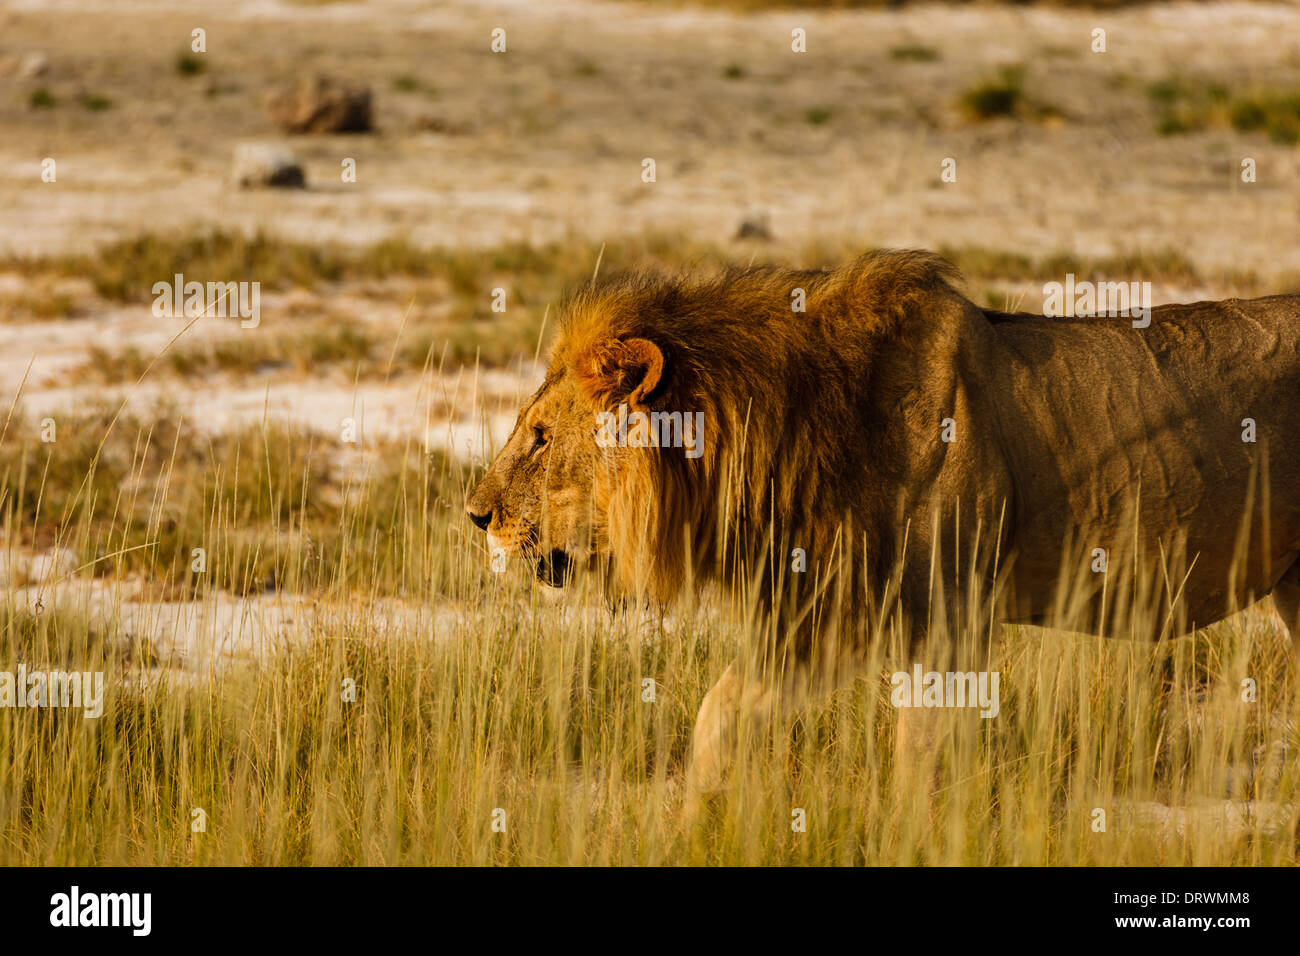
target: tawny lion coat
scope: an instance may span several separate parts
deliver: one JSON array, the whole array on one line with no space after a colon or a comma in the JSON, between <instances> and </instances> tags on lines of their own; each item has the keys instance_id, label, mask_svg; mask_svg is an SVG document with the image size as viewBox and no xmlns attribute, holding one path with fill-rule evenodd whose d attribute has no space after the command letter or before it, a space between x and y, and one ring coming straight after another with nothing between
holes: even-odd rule
<instances>
[{"instance_id":1,"label":"tawny lion coat","mask_svg":"<svg viewBox=\"0 0 1300 956\"><path fill-rule=\"evenodd\" d=\"M706 278L632 275L591 285L569 301L544 384L522 409L514 432L469 499L468 510L494 546L530 559L544 583L563 584L575 568L605 561L626 590L666 602L689 580L749 584L772 615L788 622L772 629L783 664L809 660L822 630L852 651L889 588L918 635L961 610L955 600L972 576L1008 621L1045 622L1064 579L1101 594L1098 553L1111 567L1167 565L1177 553L1179 629L1209 624L1269 593L1293 632L1300 615L1300 295L1158 307L1145 329L1124 318L1051 318L984 311L954 289L952 268L930 253L889 251L872 254L833 272L739 269ZM738 710L765 706L779 695L774 676L747 685L743 669L732 667L707 697L696 728L695 771L708 780L720 773ZM704 436L695 458L672 446L670 427L652 447L597 441L600 412L699 414ZM808 571L791 574L788 557L795 547L807 554ZM806 311L792 310L796 288L803 290ZM807 612L819 600L834 614Z\"/></svg>"}]
</instances>

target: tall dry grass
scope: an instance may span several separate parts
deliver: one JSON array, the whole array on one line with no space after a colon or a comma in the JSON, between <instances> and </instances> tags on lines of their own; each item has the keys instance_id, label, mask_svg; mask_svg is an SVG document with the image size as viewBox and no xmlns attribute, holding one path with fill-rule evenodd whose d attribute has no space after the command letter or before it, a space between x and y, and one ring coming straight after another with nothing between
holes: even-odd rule
<instances>
[{"instance_id":1,"label":"tall dry grass","mask_svg":"<svg viewBox=\"0 0 1300 956\"><path fill-rule=\"evenodd\" d=\"M549 602L517 574L494 575L455 507L474 475L418 455L406 481L372 470L343 496L273 427L224 438L219 462L189 456L185 427L119 423L96 463L147 459L159 441L162 460L154 471L79 482L51 448L8 442L0 486L10 551L30 528L76 546L85 562L135 546L147 559L98 580L108 598L91 601L86 571L64 584L9 588L0 615L0 663L106 672L109 690L103 718L85 721L79 711L0 709L0 862L11 864L1278 864L1295 862L1296 768L1278 748L1295 740L1296 693L1288 646L1266 615L1241 616L1182 640L1140 644L1027 627L995 631L993 665L1001 673L1001 713L990 721L963 710L934 712L943 729L937 750L922 761L896 759L897 717L881 675L909 664L882 639L864 678L786 720L746 728L731 788L687 814L680 782L697 704L747 635L722 602L703 602L660 622L577 593ZM124 593L107 585L122 575L164 578L187 564L195 540L209 545L209 571L186 577L187 596L211 604L243 598L254 615L262 598L247 583L263 572L312 596L312 606L270 644L229 660L189 660L183 670L157 665L141 637L122 628ZM308 549L306 529L335 528L324 563ZM1259 685L1258 702L1242 702L1239 683L1248 676ZM952 643L984 641L988 625L976 623ZM791 826L801 808L807 831ZM196 808L207 828L193 833Z\"/></svg>"},{"instance_id":2,"label":"tall dry grass","mask_svg":"<svg viewBox=\"0 0 1300 956\"><path fill-rule=\"evenodd\" d=\"M38 422L16 407L0 432L0 568L35 550L62 547L75 555L76 573L10 578L0 596L0 671L41 667L105 672L108 693L102 718L86 721L78 710L0 709L0 864L636 864L1277 865L1297 862L1297 686L1290 646L1268 613L1254 610L1180 640L1107 640L1062 629L994 628L973 596L959 633L938 633L922 658L930 670L984 652L1001 677L1000 715L984 721L968 710L933 711L934 748L901 760L886 674L911 666L898 627L879 635L860 679L784 718L744 726L729 788L688 812L682 782L694 718L703 695L752 634L726 598L709 592L660 619L610 606L583 585L554 602L533 587L522 567L492 574L483 543L460 510L478 471L405 442L373 443L358 450L272 421L213 435L166 409L138 418L113 406L60 421L57 442L40 442ZM1110 623L1123 634L1160 634L1177 610L1153 580L1114 592ZM149 631L138 610L160 600L203 610L174 661L167 624ZM232 646L228 615L271 619L274 601L291 594L300 604L253 639ZM1079 622L1078 582L1062 583L1060 621ZM206 549L207 570L192 570L194 547ZM1259 688L1256 701L1242 700L1247 677Z\"/></svg>"}]
</instances>

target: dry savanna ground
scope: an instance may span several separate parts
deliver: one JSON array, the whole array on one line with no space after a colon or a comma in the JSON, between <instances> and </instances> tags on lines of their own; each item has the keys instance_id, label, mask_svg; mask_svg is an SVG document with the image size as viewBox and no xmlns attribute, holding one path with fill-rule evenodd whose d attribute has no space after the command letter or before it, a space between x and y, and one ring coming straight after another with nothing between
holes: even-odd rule
<instances>
[{"instance_id":1,"label":"dry savanna ground","mask_svg":"<svg viewBox=\"0 0 1300 956\"><path fill-rule=\"evenodd\" d=\"M1299 780L1296 671L1272 613L1258 609L1180 641L1107 641L1060 630L1009 627L993 634L1003 700L996 720L947 711L940 746L919 764L896 761L897 716L880 675L906 665L883 640L873 673L787 722L748 728L733 786L698 813L686 813L680 781L696 707L746 635L744 621L713 593L661 620L574 594L549 601L519 568L495 575L461 503L532 387L562 292L597 270L765 262L826 266L872 247L912 245L942 250L963 269L971 296L996 307L1040 308L1043 283L1075 277L1152 283L1156 302L1295 290L1300 139L1300 13L1291 5L949 6L791 11L763 3L508 2L196 3L0 0L0 671L39 667L105 672L104 714L0 709L0 863L1295 864ZM259 109L265 92L317 72L371 87L374 131L285 137ZM151 287L180 273L196 281L259 281L261 322L155 317ZM287 145L306 171L306 189L240 189L232 180L232 155L244 142ZM807 31L807 53L791 52L792 29ZM507 52L489 50L495 27L507 30ZM193 29L206 30L206 52L191 51Z\"/></svg>"}]
</instances>

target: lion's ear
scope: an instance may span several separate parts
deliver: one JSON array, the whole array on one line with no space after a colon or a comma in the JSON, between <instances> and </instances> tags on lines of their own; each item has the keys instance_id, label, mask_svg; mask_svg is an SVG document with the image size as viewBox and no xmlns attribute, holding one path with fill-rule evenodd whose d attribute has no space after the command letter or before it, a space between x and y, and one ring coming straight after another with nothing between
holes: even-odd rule
<instances>
[{"instance_id":1,"label":"lion's ear","mask_svg":"<svg viewBox=\"0 0 1300 956\"><path fill-rule=\"evenodd\" d=\"M622 402L632 406L642 406L659 385L663 376L664 355L658 346L643 337L610 341L594 347L577 362L578 380L585 391L600 407L612 407Z\"/></svg>"}]
</instances>

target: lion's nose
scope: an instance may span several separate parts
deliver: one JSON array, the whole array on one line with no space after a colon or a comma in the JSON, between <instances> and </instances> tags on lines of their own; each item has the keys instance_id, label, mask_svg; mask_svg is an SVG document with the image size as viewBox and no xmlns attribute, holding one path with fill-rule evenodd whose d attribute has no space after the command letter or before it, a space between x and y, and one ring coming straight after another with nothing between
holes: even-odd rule
<instances>
[{"instance_id":1,"label":"lion's nose","mask_svg":"<svg viewBox=\"0 0 1300 956\"><path fill-rule=\"evenodd\" d=\"M492 511L480 514L467 507L467 513L471 521L481 530L486 531L492 519Z\"/></svg>"}]
</instances>

